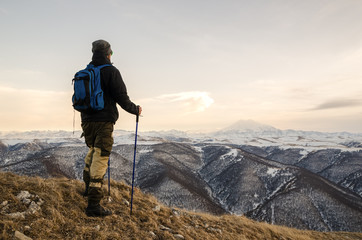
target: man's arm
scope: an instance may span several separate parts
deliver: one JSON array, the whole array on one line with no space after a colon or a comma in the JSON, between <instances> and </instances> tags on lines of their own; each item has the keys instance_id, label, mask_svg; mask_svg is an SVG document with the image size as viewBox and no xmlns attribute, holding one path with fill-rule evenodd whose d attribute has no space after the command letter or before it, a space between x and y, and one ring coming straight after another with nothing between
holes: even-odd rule
<instances>
[{"instance_id":1,"label":"man's arm","mask_svg":"<svg viewBox=\"0 0 362 240\"><path fill-rule=\"evenodd\" d=\"M130 99L127 93L127 90L120 73L118 69L115 69L115 70L112 75L113 75L112 78L110 86L111 94L113 99L126 111L132 114L139 115L140 115L142 111L141 107L134 104Z\"/></svg>"}]
</instances>

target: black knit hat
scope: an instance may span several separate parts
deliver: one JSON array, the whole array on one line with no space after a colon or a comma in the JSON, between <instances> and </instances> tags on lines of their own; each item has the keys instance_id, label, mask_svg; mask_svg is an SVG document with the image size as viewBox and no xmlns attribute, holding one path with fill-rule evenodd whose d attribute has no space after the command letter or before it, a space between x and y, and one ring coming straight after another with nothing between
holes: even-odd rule
<instances>
[{"instance_id":1,"label":"black knit hat","mask_svg":"<svg viewBox=\"0 0 362 240\"><path fill-rule=\"evenodd\" d=\"M97 40L92 43L92 51L93 53L98 52L103 54L107 56L110 54L112 54L111 46L107 41L103 40Z\"/></svg>"}]
</instances>

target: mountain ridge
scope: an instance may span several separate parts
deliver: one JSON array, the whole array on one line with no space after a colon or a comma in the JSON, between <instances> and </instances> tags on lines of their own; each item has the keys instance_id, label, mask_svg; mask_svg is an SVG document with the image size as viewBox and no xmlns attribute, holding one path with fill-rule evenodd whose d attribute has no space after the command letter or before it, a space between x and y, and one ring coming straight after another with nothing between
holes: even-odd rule
<instances>
[{"instance_id":1,"label":"mountain ridge","mask_svg":"<svg viewBox=\"0 0 362 240\"><path fill-rule=\"evenodd\" d=\"M187 211L175 208L169 208L157 202L152 196L143 194L137 187L135 191L133 215L129 215L130 186L123 183L111 180L111 201L103 201L104 205L113 211L113 215L103 218L97 218L87 217L84 212L86 201L81 195L83 187L82 181L63 178L54 178L44 179L37 177L29 177L16 175L12 173L0 172L0 181L4 184L0 185L0 239L11 239L17 236L25 236L31 239L155 239L235 239L245 240L274 239L312 240L342 239L340 240L362 239L362 233L336 232L323 233L319 232L298 230L280 226L256 222L240 216L229 215L215 216Z\"/></svg>"},{"instance_id":2,"label":"mountain ridge","mask_svg":"<svg viewBox=\"0 0 362 240\"><path fill-rule=\"evenodd\" d=\"M295 133L326 134L331 135L337 134L358 135L362 135L362 132L334 131L303 130L297 129L279 129L271 125L262 123L251 119L239 119L233 123L218 130L210 131L206 132L198 131L172 129L168 130L153 130L143 131L143 133L153 133L163 135L185 136L196 135L210 135L221 132L228 132L232 131L243 132L270 132L281 133L279 132L288 133ZM73 131L67 130L40 130L18 131L0 131L0 138L18 138L33 139L39 137L40 139L45 138L50 135L54 138L66 138L64 137L73 138L74 136L74 132L76 136L80 136L81 130ZM114 130L123 134L131 133L134 131L130 131L119 129Z\"/></svg>"}]
</instances>

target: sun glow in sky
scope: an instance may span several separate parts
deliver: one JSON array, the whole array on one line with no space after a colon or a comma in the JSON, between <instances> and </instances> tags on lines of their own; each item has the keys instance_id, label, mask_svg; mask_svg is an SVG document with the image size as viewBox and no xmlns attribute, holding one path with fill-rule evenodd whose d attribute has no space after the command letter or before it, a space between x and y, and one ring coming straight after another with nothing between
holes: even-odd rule
<instances>
[{"instance_id":1,"label":"sun glow in sky","mask_svg":"<svg viewBox=\"0 0 362 240\"><path fill-rule=\"evenodd\" d=\"M111 43L113 51L112 62L120 70L132 100L144 108L140 124L140 130L166 130L170 129L211 131L223 128L241 119L250 119L282 129L362 132L362 1L350 0L283 0L269 1L263 0L187 1L128 1L116 0L94 1L46 0L26 1L0 1L0 110L0 131L17 130L71 130L73 126L73 110L71 104L72 87L71 82L75 72L85 67L91 59L91 43L98 39L105 39ZM115 129L134 130L135 118L122 110ZM79 114L75 113L76 129L80 129Z\"/></svg>"}]
</instances>

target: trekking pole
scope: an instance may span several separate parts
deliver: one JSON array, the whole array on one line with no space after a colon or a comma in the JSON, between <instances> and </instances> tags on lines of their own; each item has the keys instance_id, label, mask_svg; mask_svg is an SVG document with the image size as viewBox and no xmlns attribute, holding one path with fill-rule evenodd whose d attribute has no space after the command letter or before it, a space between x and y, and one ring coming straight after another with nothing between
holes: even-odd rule
<instances>
[{"instance_id":1,"label":"trekking pole","mask_svg":"<svg viewBox=\"0 0 362 240\"><path fill-rule=\"evenodd\" d=\"M108 201L110 201L110 177L111 179L110 174L110 158L109 156L108 163Z\"/></svg>"},{"instance_id":2,"label":"trekking pole","mask_svg":"<svg viewBox=\"0 0 362 240\"><path fill-rule=\"evenodd\" d=\"M133 198L134 187L134 183L135 167L136 152L137 140L138 123L139 121L139 114L137 114L136 121L136 125L135 138L134 153L133 166L132 183L131 201L130 210L130 215L132 215Z\"/></svg>"}]
</instances>

